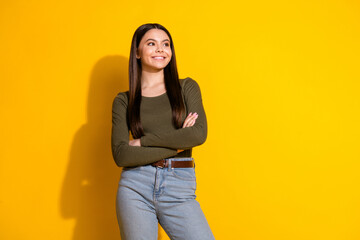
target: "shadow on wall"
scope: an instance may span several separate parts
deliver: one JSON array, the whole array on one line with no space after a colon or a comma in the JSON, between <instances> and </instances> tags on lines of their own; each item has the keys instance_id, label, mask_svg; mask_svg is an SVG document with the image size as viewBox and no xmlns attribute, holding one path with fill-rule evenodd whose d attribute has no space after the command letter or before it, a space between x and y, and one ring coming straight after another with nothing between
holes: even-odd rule
<instances>
[{"instance_id":1,"label":"shadow on wall","mask_svg":"<svg viewBox=\"0 0 360 240\"><path fill-rule=\"evenodd\" d=\"M120 56L108 56L99 60L95 65L91 74L87 107L87 123L80 127L74 137L71 148L68 166L62 188L60 199L61 204L60 209L62 217L66 219L74 219L76 220L73 236L72 240L97 240L101 239L112 240L117 240L121 239L116 216L116 209L115 205L118 182L120 178L121 170L114 162L111 151L112 104L115 97L118 93L128 90L128 58ZM168 239L159 228L158 235L158 239Z\"/></svg>"},{"instance_id":2,"label":"shadow on wall","mask_svg":"<svg viewBox=\"0 0 360 240\"><path fill-rule=\"evenodd\" d=\"M95 65L91 74L87 107L87 123L81 126L75 135L72 143L66 175L62 186L60 211L63 218L76 220L73 236L72 240L97 240L101 239L112 240L120 240L120 235L117 224L115 202L118 183L120 177L121 169L117 167L112 157L111 150L112 103L117 93L128 90L128 59L121 56L108 56L99 60Z\"/></svg>"}]
</instances>

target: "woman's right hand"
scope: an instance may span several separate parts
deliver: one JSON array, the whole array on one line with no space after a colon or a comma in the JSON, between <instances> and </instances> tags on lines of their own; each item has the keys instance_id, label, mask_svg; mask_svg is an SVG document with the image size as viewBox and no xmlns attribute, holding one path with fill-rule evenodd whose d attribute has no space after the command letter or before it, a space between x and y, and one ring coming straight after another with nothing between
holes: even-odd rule
<instances>
[{"instance_id":1,"label":"woman's right hand","mask_svg":"<svg viewBox=\"0 0 360 240\"><path fill-rule=\"evenodd\" d=\"M195 123L197 118L198 118L198 114L196 113L192 114L194 113L189 113L189 114L185 120L183 124L182 128L188 127L192 127ZM177 153L184 151L183 149L179 149L178 148Z\"/></svg>"}]
</instances>

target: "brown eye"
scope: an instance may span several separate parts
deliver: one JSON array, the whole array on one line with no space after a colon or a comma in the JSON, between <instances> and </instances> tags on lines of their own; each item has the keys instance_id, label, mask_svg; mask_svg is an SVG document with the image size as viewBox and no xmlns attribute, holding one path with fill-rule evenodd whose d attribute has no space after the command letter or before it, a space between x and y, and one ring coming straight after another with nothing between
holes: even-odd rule
<instances>
[{"instance_id":1,"label":"brown eye","mask_svg":"<svg viewBox=\"0 0 360 240\"><path fill-rule=\"evenodd\" d=\"M155 43L151 42L147 44L149 45L150 46L151 46Z\"/></svg>"}]
</instances>

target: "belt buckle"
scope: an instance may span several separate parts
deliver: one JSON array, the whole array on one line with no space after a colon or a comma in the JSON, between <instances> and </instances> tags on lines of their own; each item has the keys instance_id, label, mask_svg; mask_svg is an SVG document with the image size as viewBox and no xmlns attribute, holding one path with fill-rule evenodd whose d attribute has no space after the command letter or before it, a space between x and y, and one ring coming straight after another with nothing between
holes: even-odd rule
<instances>
[{"instance_id":1,"label":"belt buckle","mask_svg":"<svg viewBox=\"0 0 360 240\"><path fill-rule=\"evenodd\" d=\"M157 166L162 169L163 168L164 168L166 164L166 160L164 159L163 158L164 162L163 160L162 165Z\"/></svg>"}]
</instances>

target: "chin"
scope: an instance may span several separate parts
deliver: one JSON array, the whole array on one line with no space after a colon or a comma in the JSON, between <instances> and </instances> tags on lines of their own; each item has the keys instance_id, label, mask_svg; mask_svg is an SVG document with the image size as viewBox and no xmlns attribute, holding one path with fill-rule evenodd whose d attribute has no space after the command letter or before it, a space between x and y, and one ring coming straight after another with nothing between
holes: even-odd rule
<instances>
[{"instance_id":1,"label":"chin","mask_svg":"<svg viewBox=\"0 0 360 240\"><path fill-rule=\"evenodd\" d=\"M160 71L158 70L163 70L168 64L164 65L160 65L150 66L147 67L150 68L150 69Z\"/></svg>"}]
</instances>

